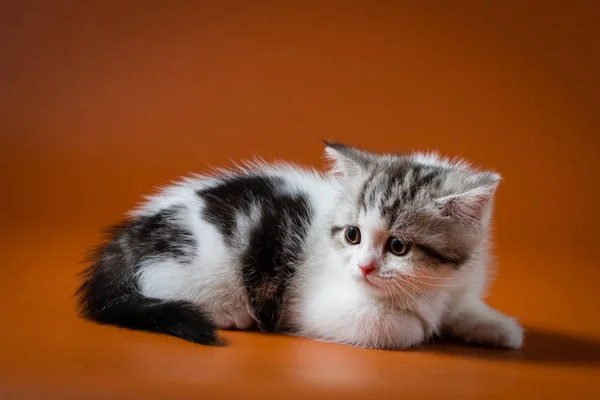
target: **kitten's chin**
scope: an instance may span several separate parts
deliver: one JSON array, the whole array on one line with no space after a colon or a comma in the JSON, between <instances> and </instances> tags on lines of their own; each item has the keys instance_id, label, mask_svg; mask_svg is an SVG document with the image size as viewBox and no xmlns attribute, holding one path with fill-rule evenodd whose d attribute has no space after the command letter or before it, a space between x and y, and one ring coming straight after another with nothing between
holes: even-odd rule
<instances>
[{"instance_id":1,"label":"kitten's chin","mask_svg":"<svg viewBox=\"0 0 600 400\"><path fill-rule=\"evenodd\" d=\"M355 278L358 282L360 284L374 292L380 295L385 295L389 293L386 289L385 284L381 279L374 278L369 276L363 277L365 276L359 276Z\"/></svg>"}]
</instances>

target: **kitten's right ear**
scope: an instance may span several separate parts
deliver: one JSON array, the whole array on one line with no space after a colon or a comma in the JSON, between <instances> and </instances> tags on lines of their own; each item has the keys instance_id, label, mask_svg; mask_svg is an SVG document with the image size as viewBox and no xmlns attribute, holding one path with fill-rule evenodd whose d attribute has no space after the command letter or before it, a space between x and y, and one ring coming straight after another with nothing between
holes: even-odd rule
<instances>
[{"instance_id":1,"label":"kitten's right ear","mask_svg":"<svg viewBox=\"0 0 600 400\"><path fill-rule=\"evenodd\" d=\"M375 162L375 156L367 152L338 142L334 142L323 140L325 147L325 155L330 164L330 172L336 176L347 178L350 177L357 176L366 172Z\"/></svg>"}]
</instances>

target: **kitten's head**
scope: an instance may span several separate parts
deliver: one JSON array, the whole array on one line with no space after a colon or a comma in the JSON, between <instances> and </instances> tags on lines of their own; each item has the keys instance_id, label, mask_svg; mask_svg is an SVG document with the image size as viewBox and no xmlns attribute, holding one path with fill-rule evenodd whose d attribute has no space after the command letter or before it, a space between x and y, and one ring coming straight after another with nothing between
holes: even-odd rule
<instances>
[{"instance_id":1,"label":"kitten's head","mask_svg":"<svg viewBox=\"0 0 600 400\"><path fill-rule=\"evenodd\" d=\"M415 286L443 284L438 278L450 276L471 260L486 241L494 194L500 179L497 173L478 171L461 162L452 162L430 154L375 154L337 143L326 142L326 155L332 165L331 172L340 180L341 194L339 203L331 218L331 238L337 253L348 272L358 280L383 296Z\"/></svg>"}]
</instances>

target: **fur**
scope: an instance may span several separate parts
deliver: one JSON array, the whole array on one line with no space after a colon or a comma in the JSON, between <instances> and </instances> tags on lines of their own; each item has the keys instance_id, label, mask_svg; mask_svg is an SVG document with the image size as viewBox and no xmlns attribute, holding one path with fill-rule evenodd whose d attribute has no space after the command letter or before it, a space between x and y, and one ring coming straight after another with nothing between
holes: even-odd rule
<instances>
[{"instance_id":1,"label":"fur","mask_svg":"<svg viewBox=\"0 0 600 400\"><path fill-rule=\"evenodd\" d=\"M435 154L376 154L338 143L326 142L327 174L289 164L248 163L233 170L220 170L210 175L189 177L169 186L150 198L109 234L107 241L94 252L78 293L81 315L97 322L170 335L203 344L219 344L217 329L257 329L267 332L280 332L361 347L398 349L415 346L439 334L450 334L467 342L495 347L518 348L523 342L523 331L517 321L487 306L483 299L489 279L489 235L494 195L501 177L496 173L477 170L461 160L447 160ZM355 227L354 236L348 239L348 227Z\"/></svg>"}]
</instances>

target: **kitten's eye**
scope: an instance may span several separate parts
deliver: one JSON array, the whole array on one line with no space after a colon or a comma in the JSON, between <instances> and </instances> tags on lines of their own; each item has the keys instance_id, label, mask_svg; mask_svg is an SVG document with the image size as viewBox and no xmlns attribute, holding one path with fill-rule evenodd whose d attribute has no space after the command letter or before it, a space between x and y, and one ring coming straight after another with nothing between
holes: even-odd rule
<instances>
[{"instance_id":1,"label":"kitten's eye","mask_svg":"<svg viewBox=\"0 0 600 400\"><path fill-rule=\"evenodd\" d=\"M348 243L355 245L360 243L361 239L360 232L359 228L352 226L348 226L345 231L345 238Z\"/></svg>"},{"instance_id":2,"label":"kitten's eye","mask_svg":"<svg viewBox=\"0 0 600 400\"><path fill-rule=\"evenodd\" d=\"M411 247L411 242L402 239L394 237L390 237L387 243L387 247L388 251L389 251L395 255L400 256L407 254Z\"/></svg>"}]
</instances>

